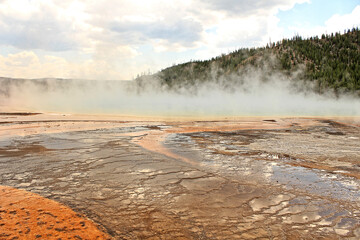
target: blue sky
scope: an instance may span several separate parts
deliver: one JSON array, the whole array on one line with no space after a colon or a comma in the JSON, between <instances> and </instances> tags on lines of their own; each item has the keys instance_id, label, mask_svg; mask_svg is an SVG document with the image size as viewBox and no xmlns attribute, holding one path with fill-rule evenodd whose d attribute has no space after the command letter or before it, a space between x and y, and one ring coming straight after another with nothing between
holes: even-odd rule
<instances>
[{"instance_id":1,"label":"blue sky","mask_svg":"<svg viewBox=\"0 0 360 240\"><path fill-rule=\"evenodd\" d=\"M1 0L0 5L0 76L24 78L32 78L53 77L66 78L128 80L144 72L155 72L171 65L197 59L206 59L244 47L252 47L265 46L269 39L273 41L290 38L296 33L306 37L339 31L356 26L360 26L360 0L256 0L146 0L99 0L95 1L77 0Z\"/></svg>"},{"instance_id":2,"label":"blue sky","mask_svg":"<svg viewBox=\"0 0 360 240\"><path fill-rule=\"evenodd\" d=\"M348 14L352 12L356 6L360 5L360 1L358 0L332 1L326 0L313 0L309 2L299 4L295 4L295 6L289 10L283 11L280 10L276 16L280 19L278 26L284 29L284 32L287 36L295 33L291 31L291 28L295 26L303 28L310 28L313 26L321 26L325 27L325 22L329 19L335 14L342 15ZM350 28L353 26L347 26Z\"/></svg>"}]
</instances>

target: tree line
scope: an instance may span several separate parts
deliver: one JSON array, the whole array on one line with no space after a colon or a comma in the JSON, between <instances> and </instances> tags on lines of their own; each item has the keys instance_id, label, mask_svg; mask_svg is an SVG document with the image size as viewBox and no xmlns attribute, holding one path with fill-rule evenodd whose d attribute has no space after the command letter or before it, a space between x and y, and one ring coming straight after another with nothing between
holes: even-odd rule
<instances>
[{"instance_id":1,"label":"tree line","mask_svg":"<svg viewBox=\"0 0 360 240\"><path fill-rule=\"evenodd\" d=\"M271 71L276 72L281 72L289 75L301 68L303 72L302 77L307 81L314 82L316 87L314 90L321 93L331 90L338 92L352 92L360 95L360 32L358 28L354 28L345 31L341 34L340 32L307 38L303 38L297 35L290 39L284 39L275 43L268 43L266 47L252 48L242 48L234 51L228 54L223 54L208 60L198 61L192 61L170 67L152 75L152 78L158 79L162 85L172 88L178 86L186 87L208 81L218 81L234 74L240 77L245 73L249 67L256 68L266 68ZM147 77L143 76L137 79L138 81ZM227 81L233 81L233 77Z\"/></svg>"}]
</instances>

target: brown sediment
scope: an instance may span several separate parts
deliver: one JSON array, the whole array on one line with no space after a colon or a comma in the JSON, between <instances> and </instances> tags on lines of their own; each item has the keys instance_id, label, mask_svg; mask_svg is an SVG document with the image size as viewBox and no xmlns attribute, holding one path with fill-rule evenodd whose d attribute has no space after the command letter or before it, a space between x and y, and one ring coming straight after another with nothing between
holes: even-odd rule
<instances>
[{"instance_id":1,"label":"brown sediment","mask_svg":"<svg viewBox=\"0 0 360 240\"><path fill-rule=\"evenodd\" d=\"M32 115L22 115L0 116L0 137L17 136L24 136L36 134L53 133L76 131L94 130L102 128L112 128L125 126L132 126L141 124L142 121L148 121L150 118L128 116L106 115L96 115L72 114L42 113L44 114ZM155 122L154 118L149 120ZM10 116L12 120L9 120Z\"/></svg>"},{"instance_id":2,"label":"brown sediment","mask_svg":"<svg viewBox=\"0 0 360 240\"><path fill-rule=\"evenodd\" d=\"M262 118L244 118L238 121L201 121L185 122L181 123L177 126L173 126L171 129L167 129L166 132L171 133L183 133L206 132L222 132L242 130L261 129L280 129L285 128L290 126L292 122L291 120L279 120L276 122L266 122L262 121Z\"/></svg>"},{"instance_id":3,"label":"brown sediment","mask_svg":"<svg viewBox=\"0 0 360 240\"><path fill-rule=\"evenodd\" d=\"M126 125L130 125L132 124L127 122L121 121L113 121L109 120L99 121L72 120L71 120L58 120L54 121L39 121L7 122L0 122L0 137L14 136L16 135L21 136L25 136L34 134L55 133L76 131L93 130L102 128L103 129L109 128L120 127Z\"/></svg>"},{"instance_id":4,"label":"brown sediment","mask_svg":"<svg viewBox=\"0 0 360 240\"><path fill-rule=\"evenodd\" d=\"M298 166L307 168L311 169L315 169L324 170L330 172L334 172L339 171L339 169L335 167L328 166L323 164L319 164L307 162L301 162L299 163L293 162L288 163L293 166ZM343 171L345 172L340 172L341 175L343 175L360 179L360 174L355 172L351 172Z\"/></svg>"},{"instance_id":5,"label":"brown sediment","mask_svg":"<svg viewBox=\"0 0 360 240\"><path fill-rule=\"evenodd\" d=\"M163 145L166 138L169 134L176 133L214 132L229 132L243 130L273 130L286 129L292 127L298 130L305 129L312 126L318 126L324 124L341 129L345 129L349 128L358 127L357 124L352 123L352 124L345 120L340 119L336 121L327 119L317 118L313 119L307 118L293 118L264 120L260 118L244 118L243 121L201 121L183 122L171 125L171 127L165 130L158 130L160 129L142 132L143 136L135 138L133 141L142 147L148 150L195 165L198 163L190 159L175 153ZM313 159L317 162L303 161L288 161L284 163L294 166L323 170L330 172L337 172L342 175L360 179L360 174L352 169L351 171L343 171L337 166L331 166L318 159ZM232 156L237 155L237 153L214 149L212 153ZM324 132L331 135L342 135L345 133L339 132ZM134 135L138 135L140 133L134 133ZM349 162L351 162L355 164L354 160ZM248 153L252 155L254 153Z\"/></svg>"},{"instance_id":6,"label":"brown sediment","mask_svg":"<svg viewBox=\"0 0 360 240\"><path fill-rule=\"evenodd\" d=\"M356 239L360 236L358 203L357 180L345 182L352 185L348 187L336 183L350 180L337 176L359 158L355 155L360 137L358 130L317 118L264 118L256 117L233 120L211 121L126 121L112 120L100 122L83 119L42 121L0 127L0 137L2 129L9 128L9 135L25 130L23 134L40 134L25 138L5 139L0 147L0 155L4 156L4 164L0 160L2 184L25 188L61 202L88 216L106 228L108 233L116 239L308 239L330 239L351 238ZM15 213L13 208L17 203L17 192L8 192L15 204L3 206L0 189L0 217L6 214L25 215L28 207L18 207ZM313 179L300 175L311 171L304 168L298 170L290 165L307 167L311 169L322 167L333 174L322 171L315 171L319 176ZM75 133L66 133L73 130L121 127L112 131L90 131ZM31 214L37 213L35 207L48 212L47 202L37 202ZM47 221L29 216L29 225L37 225ZM27 227L11 221L13 228L19 227L18 231L27 231ZM52 239L40 233L28 238ZM78 215L74 214L65 218L72 223ZM61 136L43 133L64 132ZM55 226L59 230L68 230L69 228ZM0 233L4 226L0 220ZM52 214L58 219L63 215ZM130 140L142 147L130 144ZM80 237L84 239L94 239L91 237ZM50 216L42 213L39 217ZM281 166L280 170L272 166ZM354 166L354 172L360 168Z\"/></svg>"},{"instance_id":7,"label":"brown sediment","mask_svg":"<svg viewBox=\"0 0 360 240\"><path fill-rule=\"evenodd\" d=\"M338 174L359 179L360 179L360 174L359 172L351 171L352 169L349 171L345 171L338 167L340 166L330 166L325 163L318 158L315 158L312 160L317 162L306 161L308 160L301 159L301 161L284 161L281 163L296 167L302 167L310 169L314 169L323 170L332 173L338 173ZM242 155L260 155L262 151L256 151L252 152L242 153ZM226 155L237 155L235 154L227 153L224 151L216 151L215 149L214 153ZM287 158L292 158L287 154L280 154L276 153L274 154L280 156L280 159L284 157ZM258 160L264 160L264 159L265 158L259 157ZM265 157L266 160L270 161L274 161L274 159L266 159ZM353 163L355 166L355 160Z\"/></svg>"},{"instance_id":8,"label":"brown sediment","mask_svg":"<svg viewBox=\"0 0 360 240\"><path fill-rule=\"evenodd\" d=\"M39 195L25 191L5 186L0 186L0 239L100 239L109 239L111 238L98 229L94 223L78 214L67 207L56 202L42 197Z\"/></svg>"},{"instance_id":9,"label":"brown sediment","mask_svg":"<svg viewBox=\"0 0 360 240\"><path fill-rule=\"evenodd\" d=\"M148 150L162 154L166 156L180 160L194 165L199 164L192 160L174 153L162 145L168 135L174 133L183 133L206 132L226 132L242 130L267 129L282 129L290 127L295 122L302 126L308 126L315 125L316 121L312 119L280 119L268 121L269 120L264 120L260 117L255 118L244 118L240 121L198 121L182 122L174 124L170 124L171 128L164 130L151 130L138 133L140 132L125 135L139 136L141 134L142 136L135 138L133 142ZM226 153L229 155L235 155L232 153Z\"/></svg>"},{"instance_id":10,"label":"brown sediment","mask_svg":"<svg viewBox=\"0 0 360 240\"><path fill-rule=\"evenodd\" d=\"M19 156L23 156L27 154L36 153L43 153L49 151L51 151L51 149L48 149L43 146L36 144L31 144L33 145L21 146L18 148L0 148L0 156L13 157Z\"/></svg>"},{"instance_id":11,"label":"brown sediment","mask_svg":"<svg viewBox=\"0 0 360 240\"><path fill-rule=\"evenodd\" d=\"M130 134L125 134L123 135L132 136L139 136L134 138L132 142L150 151L162 154L171 158L183 161L189 163L193 165L199 164L185 157L174 153L164 146L163 143L165 141L166 137L169 133L162 131L157 130L153 130L151 131L137 132ZM141 134L141 136L138 135Z\"/></svg>"},{"instance_id":12,"label":"brown sediment","mask_svg":"<svg viewBox=\"0 0 360 240\"><path fill-rule=\"evenodd\" d=\"M302 122L298 120L291 123L289 128L285 127L285 130L279 131L274 131L262 128L260 124L256 131L258 134L252 135L251 129L240 129L245 131L238 132L228 132L227 140L233 140L233 145L247 145L252 143L250 148L246 152L226 151L223 149L212 149L212 153L218 154L236 156L234 155L252 156L259 160L266 160L303 168L323 170L328 172L355 178L360 179L359 163L359 155L355 152L359 145L358 139L360 139L357 125L349 121L349 119L336 119L334 120L318 118L316 122L308 121ZM203 137L191 136L203 148L208 148L207 145L210 144L209 139ZM262 139L254 140L256 136L263 136ZM261 155L270 155L270 159ZM247 137L244 139L239 139L242 137ZM274 159L274 155L279 157Z\"/></svg>"},{"instance_id":13,"label":"brown sediment","mask_svg":"<svg viewBox=\"0 0 360 240\"><path fill-rule=\"evenodd\" d=\"M0 115L13 116L27 116L38 115L42 113L28 112L0 112Z\"/></svg>"}]
</instances>

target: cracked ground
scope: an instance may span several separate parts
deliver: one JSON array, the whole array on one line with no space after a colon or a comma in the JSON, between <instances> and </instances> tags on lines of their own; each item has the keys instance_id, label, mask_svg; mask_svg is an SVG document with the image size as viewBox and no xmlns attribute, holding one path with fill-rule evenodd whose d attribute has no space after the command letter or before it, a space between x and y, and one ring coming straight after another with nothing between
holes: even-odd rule
<instances>
[{"instance_id":1,"label":"cracked ground","mask_svg":"<svg viewBox=\"0 0 360 240\"><path fill-rule=\"evenodd\" d=\"M9 120L0 125L2 132L16 127L16 134L10 132L0 138L0 184L28 191L63 204L95 222L101 230L114 239L360 239L360 126L347 122L319 119L299 119L257 119L250 123L232 122L156 122L150 121L108 122L84 129L73 127L84 123L80 121L24 122ZM0 235L0 239L12 239L16 234L11 232L6 235ZM72 126L68 130L51 131L62 125ZM0 202L0 222L6 210ZM0 232L5 229L6 221L1 221Z\"/></svg>"}]
</instances>

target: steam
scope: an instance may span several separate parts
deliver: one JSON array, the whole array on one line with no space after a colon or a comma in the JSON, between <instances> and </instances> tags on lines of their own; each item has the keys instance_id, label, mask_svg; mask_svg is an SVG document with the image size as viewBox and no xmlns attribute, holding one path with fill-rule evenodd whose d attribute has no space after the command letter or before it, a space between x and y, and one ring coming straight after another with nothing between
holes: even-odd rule
<instances>
[{"instance_id":1,"label":"steam","mask_svg":"<svg viewBox=\"0 0 360 240\"><path fill-rule=\"evenodd\" d=\"M339 97L332 94L322 95L316 94L313 90L316 86L302 79L302 69L290 75L284 73L270 71L266 66L262 68L247 68L238 73L216 77L205 82L184 86L180 84L172 88L165 86L155 77L149 77L141 81L94 81L50 79L40 80L12 80L0 79L0 111L9 110L73 113L134 115L147 116L189 116L193 117L202 116L269 116L273 115L284 116L334 116L338 115L345 116L360 116L360 98L344 94Z\"/></svg>"}]
</instances>

